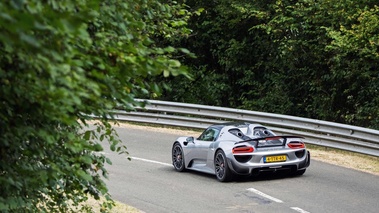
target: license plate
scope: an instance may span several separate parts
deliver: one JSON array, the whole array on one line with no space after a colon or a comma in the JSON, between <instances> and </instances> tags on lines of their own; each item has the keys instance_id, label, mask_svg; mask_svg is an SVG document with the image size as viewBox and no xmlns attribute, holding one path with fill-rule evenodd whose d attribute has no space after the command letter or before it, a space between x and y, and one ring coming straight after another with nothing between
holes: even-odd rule
<instances>
[{"instance_id":1,"label":"license plate","mask_svg":"<svg viewBox=\"0 0 379 213\"><path fill-rule=\"evenodd\" d=\"M279 156L268 156L264 157L264 162L266 163L277 162L281 162L286 161L287 157L286 159L286 155L281 155Z\"/></svg>"}]
</instances>

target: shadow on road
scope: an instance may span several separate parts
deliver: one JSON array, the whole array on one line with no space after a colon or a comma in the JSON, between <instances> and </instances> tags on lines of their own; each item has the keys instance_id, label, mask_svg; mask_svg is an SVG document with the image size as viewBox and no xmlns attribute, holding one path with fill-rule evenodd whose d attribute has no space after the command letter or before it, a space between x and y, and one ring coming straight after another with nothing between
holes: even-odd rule
<instances>
[{"instance_id":1,"label":"shadow on road","mask_svg":"<svg viewBox=\"0 0 379 213\"><path fill-rule=\"evenodd\" d=\"M298 178L302 176L296 176L292 175L289 171L279 171L275 172L265 172L255 176L248 176L234 175L232 181L229 182L251 182L266 181L270 181L289 178ZM158 170L168 173L172 173L172 175L190 175L199 177L204 178L215 179L213 180L217 181L216 176L211 174L204 173L191 170L187 170L183 172L178 172L172 167L173 168L167 167L162 167Z\"/></svg>"}]
</instances>

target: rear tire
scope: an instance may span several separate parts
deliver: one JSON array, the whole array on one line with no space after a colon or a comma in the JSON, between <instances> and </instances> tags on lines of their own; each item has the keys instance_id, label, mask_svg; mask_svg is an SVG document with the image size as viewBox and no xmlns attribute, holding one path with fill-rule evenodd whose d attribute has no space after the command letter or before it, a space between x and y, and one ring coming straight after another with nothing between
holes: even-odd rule
<instances>
[{"instance_id":1,"label":"rear tire","mask_svg":"<svg viewBox=\"0 0 379 213\"><path fill-rule=\"evenodd\" d=\"M299 176L303 175L306 171L306 169L302 169L304 170L298 170L293 173L293 176Z\"/></svg>"},{"instance_id":2,"label":"rear tire","mask_svg":"<svg viewBox=\"0 0 379 213\"><path fill-rule=\"evenodd\" d=\"M175 143L173 146L172 151L172 162L174 167L176 171L181 172L185 170L185 166L184 155L183 150L180 144L179 143Z\"/></svg>"},{"instance_id":3,"label":"rear tire","mask_svg":"<svg viewBox=\"0 0 379 213\"><path fill-rule=\"evenodd\" d=\"M306 172L306 168L309 167L310 163L310 153L311 152L307 151L307 155L306 159L305 166L301 168L305 168L303 169L294 171L292 174L294 176L300 176L304 174Z\"/></svg>"},{"instance_id":4,"label":"rear tire","mask_svg":"<svg viewBox=\"0 0 379 213\"><path fill-rule=\"evenodd\" d=\"M221 182L227 182L231 180L232 178L232 173L228 165L227 160L225 154L222 150L218 150L215 155L214 164L215 168L215 172L217 179Z\"/></svg>"}]
</instances>

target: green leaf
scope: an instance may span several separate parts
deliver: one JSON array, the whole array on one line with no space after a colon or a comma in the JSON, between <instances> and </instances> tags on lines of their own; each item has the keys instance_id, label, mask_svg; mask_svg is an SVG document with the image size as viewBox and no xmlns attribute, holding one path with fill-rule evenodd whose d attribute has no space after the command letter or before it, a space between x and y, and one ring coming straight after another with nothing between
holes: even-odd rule
<instances>
[{"instance_id":1,"label":"green leaf","mask_svg":"<svg viewBox=\"0 0 379 213\"><path fill-rule=\"evenodd\" d=\"M112 161L108 158L106 158L106 162L110 165L112 165Z\"/></svg>"},{"instance_id":2,"label":"green leaf","mask_svg":"<svg viewBox=\"0 0 379 213\"><path fill-rule=\"evenodd\" d=\"M84 137L85 140L90 140L92 132L93 131L86 131Z\"/></svg>"},{"instance_id":3,"label":"green leaf","mask_svg":"<svg viewBox=\"0 0 379 213\"><path fill-rule=\"evenodd\" d=\"M112 163L98 152L103 150L100 142L109 142L112 150L121 153L127 153L111 123L112 115L109 111L119 106L132 111L136 105L135 97L161 94L159 77L181 72L181 63L176 62L179 54L187 53L184 49L179 53L175 43L167 42L158 42L160 38L170 37L175 38L184 37L189 33L185 23L190 17L184 5L173 2L163 4L159 1L128 0L124 1L116 0L105 1L93 0L63 1L13 0L6 3L0 3L0 89L2 109L0 113L0 139L9 151L1 155L2 174L6 174L0 181L1 188L8 192L0 199L0 210L6 212L72 212L87 195L98 196L100 192L106 194L108 189L102 178L108 175L103 163ZM176 23L175 29L170 23Z\"/></svg>"},{"instance_id":4,"label":"green leaf","mask_svg":"<svg viewBox=\"0 0 379 213\"><path fill-rule=\"evenodd\" d=\"M168 77L170 74L171 73L167 70L165 70L163 71L164 77Z\"/></svg>"}]
</instances>

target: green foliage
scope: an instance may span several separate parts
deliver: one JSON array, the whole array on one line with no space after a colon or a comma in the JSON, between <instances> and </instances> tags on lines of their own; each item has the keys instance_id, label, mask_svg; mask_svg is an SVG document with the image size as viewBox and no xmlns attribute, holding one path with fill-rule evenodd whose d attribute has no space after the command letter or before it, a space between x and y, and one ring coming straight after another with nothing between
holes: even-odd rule
<instances>
[{"instance_id":1,"label":"green foliage","mask_svg":"<svg viewBox=\"0 0 379 213\"><path fill-rule=\"evenodd\" d=\"M359 8L347 18L352 22L348 25L341 25L338 29L326 28L329 36L334 40L326 47L327 52L333 52L333 57L330 58L328 62L330 64L331 78L336 82L342 82L345 87L339 88L337 86L339 95L345 99L344 104L346 105L342 109L346 108L341 115L347 121L352 123L359 122L361 125L368 126L373 123L378 129L379 123L376 118L379 114L377 106L379 94L378 86L379 87L378 71L379 65L379 6L369 7L367 4L365 7Z\"/></svg>"},{"instance_id":2,"label":"green foliage","mask_svg":"<svg viewBox=\"0 0 379 213\"><path fill-rule=\"evenodd\" d=\"M109 142L112 151L127 153L126 148L118 138L116 133L109 122L111 115L109 110L122 106L125 110L132 110L136 103L134 97L154 93L159 95L162 87L153 81L153 76L166 76L186 74L185 67L171 55L177 52L190 53L184 49L179 49L169 46L158 46L155 41L157 37L184 37L188 32L186 25L189 14L183 6L170 1L166 2L143 0L50 0L46 1L32 0L11 0L0 2L0 156L0 212L50 212L91 211L84 205L80 211L76 207L90 196L107 198L103 205L103 211L112 207L112 202L102 177L107 177L107 172L104 166L112 162L101 154L103 142ZM90 114L100 117L100 122L93 124L87 122L91 119Z\"/></svg>"},{"instance_id":3,"label":"green foliage","mask_svg":"<svg viewBox=\"0 0 379 213\"><path fill-rule=\"evenodd\" d=\"M332 121L379 129L378 108L378 67L379 60L378 37L379 33L378 18L378 2L374 0L302 0L298 1L286 0L220 0L216 1L190 0L186 3L192 8L205 8L201 15L191 17L189 25L193 32L187 39L178 44L187 48L196 54L197 60L190 59L185 62L191 66L191 74L199 81L190 82L177 79L168 82L175 92L165 94L165 99L187 102L201 103L293 115ZM191 94L202 94L206 101Z\"/></svg>"}]
</instances>

